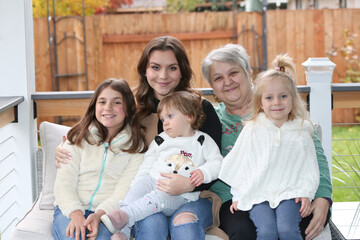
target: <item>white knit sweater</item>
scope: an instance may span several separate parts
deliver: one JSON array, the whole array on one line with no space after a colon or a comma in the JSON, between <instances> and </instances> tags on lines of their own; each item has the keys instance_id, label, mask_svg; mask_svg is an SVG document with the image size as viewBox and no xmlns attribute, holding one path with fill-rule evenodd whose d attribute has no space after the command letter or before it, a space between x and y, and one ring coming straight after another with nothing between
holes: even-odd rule
<instances>
[{"instance_id":1,"label":"white knit sweater","mask_svg":"<svg viewBox=\"0 0 360 240\"><path fill-rule=\"evenodd\" d=\"M319 182L319 171L317 162L315 149L312 138L313 127L309 121L303 121L298 118L292 121L288 121L280 128L267 118L265 114L261 113L256 121L252 121L248 122L242 131L229 154L225 157L218 177L232 187L232 194L237 193L233 197L233 201L238 201L238 208L245 211L250 210L254 204L269 201L270 207L275 208L282 200L300 197L314 198Z\"/></svg>"},{"instance_id":2,"label":"white knit sweater","mask_svg":"<svg viewBox=\"0 0 360 240\"><path fill-rule=\"evenodd\" d=\"M181 154L189 157L194 165L194 169L200 169L204 175L204 183L208 183L218 178L218 174L220 169L222 160L223 158L217 145L213 139L207 134L201 131L196 130L194 135L189 137L179 137L173 138L169 136L164 132L161 133L157 136L160 137L161 141L157 143L156 140L153 140L144 156L144 161L139 170L135 180L136 181L145 175L149 174L157 180L160 176L160 172L164 172L162 166L165 160L173 154ZM200 194L199 192L191 192L182 194L183 197L191 201L197 200Z\"/></svg>"},{"instance_id":3,"label":"white knit sweater","mask_svg":"<svg viewBox=\"0 0 360 240\"><path fill-rule=\"evenodd\" d=\"M72 145L67 141L63 147L71 152L72 160L58 169L55 184L54 194L55 196L55 206L59 206L60 209L65 216L69 217L72 212L80 209L83 213L90 208L91 211L103 210L107 213L118 208L118 202L124 198L129 189L130 185L136 174L143 160L143 154L131 154L121 151L120 148L128 148L129 146L125 145L129 138L130 129L126 128L114 138L108 150L104 144L98 145L91 145L84 140L82 142L82 147ZM98 141L98 136L94 133L97 131L93 127L91 137L94 141Z\"/></svg>"}]
</instances>

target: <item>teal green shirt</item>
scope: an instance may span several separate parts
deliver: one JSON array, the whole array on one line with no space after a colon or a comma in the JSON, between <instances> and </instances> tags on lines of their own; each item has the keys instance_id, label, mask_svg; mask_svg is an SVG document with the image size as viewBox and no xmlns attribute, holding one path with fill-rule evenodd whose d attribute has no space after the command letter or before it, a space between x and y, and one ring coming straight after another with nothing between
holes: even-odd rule
<instances>
[{"instance_id":1,"label":"teal green shirt","mask_svg":"<svg viewBox=\"0 0 360 240\"><path fill-rule=\"evenodd\" d=\"M232 148L242 129L245 121L249 119L250 115L243 117L236 115L231 115L226 111L224 103L220 103L215 109L221 122L222 127L221 144L221 152L224 157L227 155ZM320 184L316 193L315 198L322 197L331 199L332 192L332 188L329 169L327 160L322 147L321 142L316 131L315 131L313 139L315 146L317 157L320 173ZM211 186L210 190L215 193L221 198L223 203L233 198L230 192L230 186L226 184L220 180L219 180Z\"/></svg>"}]
</instances>

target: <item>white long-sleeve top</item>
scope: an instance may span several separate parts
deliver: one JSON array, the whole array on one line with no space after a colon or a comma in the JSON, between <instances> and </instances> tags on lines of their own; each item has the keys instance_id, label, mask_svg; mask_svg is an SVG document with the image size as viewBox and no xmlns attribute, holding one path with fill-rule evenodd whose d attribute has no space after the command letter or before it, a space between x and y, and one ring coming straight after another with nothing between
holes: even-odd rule
<instances>
[{"instance_id":1,"label":"white long-sleeve top","mask_svg":"<svg viewBox=\"0 0 360 240\"><path fill-rule=\"evenodd\" d=\"M255 122L253 121L248 122L240 134L233 148L228 155L224 158L222 166L218 177L232 187L233 201L238 201L238 208L245 211L250 210L254 204L268 201L271 208L276 208L282 200L300 197L314 198L320 179L314 144L312 139L313 125L308 121L297 118L291 121L287 121L279 129L273 122L267 118L265 114L261 113Z\"/></svg>"},{"instance_id":2,"label":"white long-sleeve top","mask_svg":"<svg viewBox=\"0 0 360 240\"><path fill-rule=\"evenodd\" d=\"M72 154L72 160L57 170L54 193L55 197L55 206L59 206L60 209L65 216L69 217L72 212L76 210L81 210L84 214L87 209L95 212L101 209L108 213L113 210L118 208L118 202L124 198L143 160L144 154L132 154L119 150L123 148L126 149L130 146L126 144L129 139L130 129L127 127L115 137L109 147L108 144L92 145L84 140L82 142L82 146L71 145L67 140L63 147ZM90 128L92 135L89 137L96 143L99 139L96 133L96 128Z\"/></svg>"},{"instance_id":3,"label":"white long-sleeve top","mask_svg":"<svg viewBox=\"0 0 360 240\"><path fill-rule=\"evenodd\" d=\"M173 138L169 136L164 132L160 133L151 143L148 150L145 154L143 163L140 168L136 177L135 182L144 175L149 174L156 179L160 178L160 173L164 169L161 167L165 161L167 159L174 154L180 154L189 157L194 165L194 169L200 169L204 175L204 183L208 183L216 179L217 179L221 164L223 158L217 145L213 139L206 133L196 130L194 135L189 137L179 137ZM199 192L194 192L190 193L185 193L181 195L192 201L197 199L199 195Z\"/></svg>"}]
</instances>

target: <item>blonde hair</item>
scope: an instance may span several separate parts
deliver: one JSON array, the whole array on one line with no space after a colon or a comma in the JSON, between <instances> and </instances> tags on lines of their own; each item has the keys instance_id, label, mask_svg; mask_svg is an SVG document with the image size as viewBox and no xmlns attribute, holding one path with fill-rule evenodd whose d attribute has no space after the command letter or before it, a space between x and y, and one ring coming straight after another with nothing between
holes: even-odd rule
<instances>
[{"instance_id":1,"label":"blonde hair","mask_svg":"<svg viewBox=\"0 0 360 240\"><path fill-rule=\"evenodd\" d=\"M292 98L292 108L288 116L288 120L292 120L298 117L302 118L304 120L309 120L309 118L305 103L298 92L296 85L296 75L295 64L293 63L293 59L286 54L276 56L272 63L273 68L263 72L259 74L255 80L255 84L253 98L253 112L251 120L256 120L260 112L263 112L261 105L262 92L266 84L270 84L275 79L279 79L287 88Z\"/></svg>"}]
</instances>

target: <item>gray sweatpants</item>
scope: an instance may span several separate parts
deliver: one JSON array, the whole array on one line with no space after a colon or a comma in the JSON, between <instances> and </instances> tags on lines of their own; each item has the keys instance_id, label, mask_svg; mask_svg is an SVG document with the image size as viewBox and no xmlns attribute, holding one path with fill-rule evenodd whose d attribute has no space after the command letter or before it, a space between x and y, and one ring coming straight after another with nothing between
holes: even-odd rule
<instances>
[{"instance_id":1,"label":"gray sweatpants","mask_svg":"<svg viewBox=\"0 0 360 240\"><path fill-rule=\"evenodd\" d=\"M128 226L131 227L135 224L136 221L139 221L155 213L162 212L167 216L171 216L178 208L189 201L180 195L173 196L166 193L155 188L156 181L151 175L147 175L137 181L131 188L127 194L123 201L120 202L120 209L124 211L129 215L129 219Z\"/></svg>"}]
</instances>

